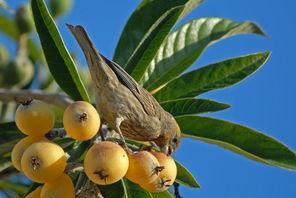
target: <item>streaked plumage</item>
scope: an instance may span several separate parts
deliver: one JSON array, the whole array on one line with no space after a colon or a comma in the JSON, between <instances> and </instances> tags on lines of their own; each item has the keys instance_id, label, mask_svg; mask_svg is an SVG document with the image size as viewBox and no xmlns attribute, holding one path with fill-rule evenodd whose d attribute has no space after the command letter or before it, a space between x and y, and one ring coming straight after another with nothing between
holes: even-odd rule
<instances>
[{"instance_id":1,"label":"streaked plumage","mask_svg":"<svg viewBox=\"0 0 296 198\"><path fill-rule=\"evenodd\" d=\"M83 51L87 61L90 70L91 76L95 84L97 92L96 97L97 108L102 118L108 123L111 128L129 138L142 141L153 141L160 147L163 152L169 153L177 148L180 138L180 129L173 116L164 110L150 93L140 86L124 69L114 62L109 60L98 52L82 26L77 26L67 25L75 37Z\"/></svg>"}]
</instances>

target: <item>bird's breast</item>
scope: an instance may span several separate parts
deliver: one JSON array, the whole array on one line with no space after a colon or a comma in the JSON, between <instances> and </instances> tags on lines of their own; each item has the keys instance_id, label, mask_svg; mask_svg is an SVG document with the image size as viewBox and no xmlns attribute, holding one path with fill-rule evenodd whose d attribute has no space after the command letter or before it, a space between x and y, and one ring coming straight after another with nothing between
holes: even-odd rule
<instances>
[{"instance_id":1,"label":"bird's breast","mask_svg":"<svg viewBox=\"0 0 296 198\"><path fill-rule=\"evenodd\" d=\"M156 139L160 134L161 128L161 124L158 118L151 116L147 115L140 103L134 95L125 86L121 85L120 86L111 88L104 87L97 95L97 107L102 118L114 129L116 128L116 118L121 117L125 119L121 124L120 128L124 136L130 138L142 141L146 141Z\"/></svg>"}]
</instances>

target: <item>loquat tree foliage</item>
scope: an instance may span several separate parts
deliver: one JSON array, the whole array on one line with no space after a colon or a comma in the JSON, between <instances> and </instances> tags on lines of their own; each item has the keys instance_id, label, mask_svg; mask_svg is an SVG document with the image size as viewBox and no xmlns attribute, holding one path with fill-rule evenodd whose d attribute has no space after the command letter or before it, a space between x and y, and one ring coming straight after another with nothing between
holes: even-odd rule
<instances>
[{"instance_id":1,"label":"loquat tree foliage","mask_svg":"<svg viewBox=\"0 0 296 198\"><path fill-rule=\"evenodd\" d=\"M17 49L13 58L4 44L0 45L0 192L8 197L97 197L116 198L120 197L155 198L175 197L174 184L195 188L200 188L199 183L186 167L171 157L159 152L157 147L152 144L152 151L148 143L125 138L127 145L132 151L127 152L122 145L122 141L100 117L95 108L95 89L88 70L78 64L73 55L67 48L59 31L56 19L63 16L71 7L73 1L45 0L32 0L13 11L4 0L0 0L0 32L13 41ZM188 71L200 57L207 47L223 39L243 34L254 34L265 37L264 33L258 25L250 21L238 22L224 18L210 17L195 19L180 25L180 20L201 4L203 0L142 0L127 21L117 43L112 60L117 63L142 86L151 93L164 109L173 115L181 129L182 137L217 145L260 163L290 170L296 170L296 159L295 152L277 140L254 129L231 122L202 115L228 109L230 105L200 97L200 94L231 86L243 80L260 68L268 59L270 52L258 52L228 59ZM24 181L24 177L30 178L30 182ZM38 39L33 38L37 32Z\"/></svg>"}]
</instances>

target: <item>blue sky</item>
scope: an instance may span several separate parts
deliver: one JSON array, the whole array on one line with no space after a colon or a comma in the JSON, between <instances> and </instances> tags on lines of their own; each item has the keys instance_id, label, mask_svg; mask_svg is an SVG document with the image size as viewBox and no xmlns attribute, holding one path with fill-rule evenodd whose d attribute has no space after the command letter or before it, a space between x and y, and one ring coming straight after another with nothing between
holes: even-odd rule
<instances>
[{"instance_id":1,"label":"blue sky","mask_svg":"<svg viewBox=\"0 0 296 198\"><path fill-rule=\"evenodd\" d=\"M241 83L230 88L208 93L202 96L233 105L230 109L209 116L229 120L252 127L274 137L288 145L295 150L296 146L295 120L296 82L295 74L296 70L295 62L296 42L295 33L296 29L295 24L296 15L295 11L296 3L292 0L277 1L273 0L221 0L217 1L211 0L205 0L203 4L186 17L181 23L197 18L207 16L214 16L227 18L237 21L251 20L260 25L268 35L268 38L252 35L237 36L218 43L210 47L193 66L198 67L220 60L249 53L261 51L272 51L272 55L264 67L249 78ZM183 141L181 147L176 154L176 158L180 161L195 175L202 187L201 189L181 188L181 194L185 197L197 197L210 198L214 197L233 198L247 198L251 197L270 198L291 198L296 196L296 173L254 162L234 153L224 150L216 146L188 139ZM111 0L107 1L87 1L77 0L73 6L73 10L59 21L59 27L67 45L72 49L79 52L79 61L84 62L84 58L73 37L65 27L64 23L82 24L87 30L98 48L108 57L112 57L115 46L124 24L133 10L140 1Z\"/></svg>"}]
</instances>

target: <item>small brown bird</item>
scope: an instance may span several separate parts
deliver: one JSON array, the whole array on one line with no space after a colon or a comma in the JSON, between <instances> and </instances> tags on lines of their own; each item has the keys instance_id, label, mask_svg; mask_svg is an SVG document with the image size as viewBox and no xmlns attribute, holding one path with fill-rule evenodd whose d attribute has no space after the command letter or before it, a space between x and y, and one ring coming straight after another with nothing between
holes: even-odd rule
<instances>
[{"instance_id":1,"label":"small brown bird","mask_svg":"<svg viewBox=\"0 0 296 198\"><path fill-rule=\"evenodd\" d=\"M163 109L152 95L138 84L122 67L106 58L96 50L94 45L83 27L79 25L75 26L71 25L67 25L75 37L83 51L89 67L91 75L97 90L96 99L97 108L101 116L108 124L112 128L123 138L123 136L136 140L143 141L154 141L160 148L162 152L169 154L175 151L179 145L181 136L180 129L174 117Z\"/></svg>"}]
</instances>

